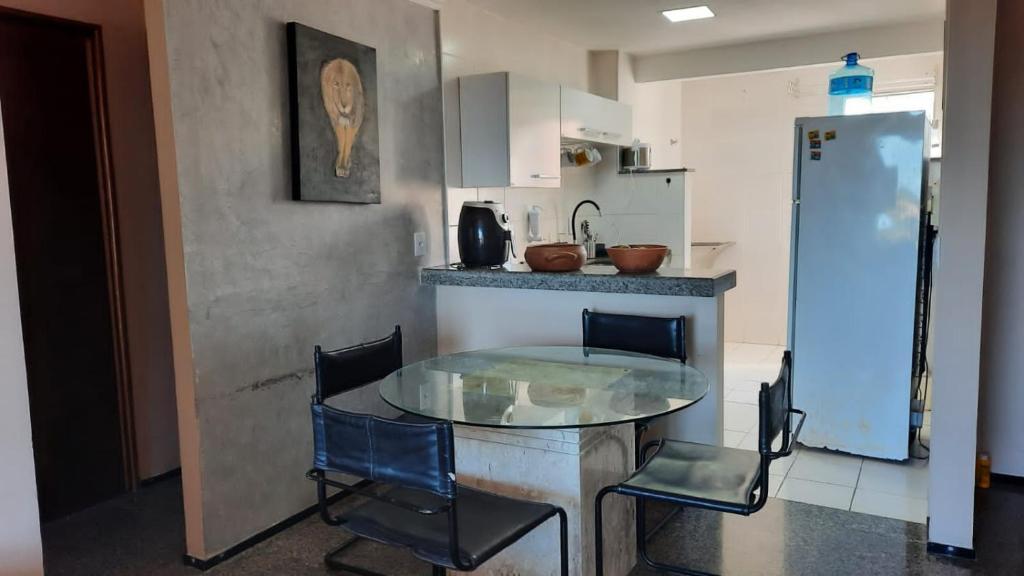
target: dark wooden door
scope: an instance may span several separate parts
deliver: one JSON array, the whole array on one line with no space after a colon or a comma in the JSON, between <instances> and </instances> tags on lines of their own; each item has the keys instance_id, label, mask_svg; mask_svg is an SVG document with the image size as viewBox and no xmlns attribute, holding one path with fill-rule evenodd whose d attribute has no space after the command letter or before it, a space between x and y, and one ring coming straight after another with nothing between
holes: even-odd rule
<instances>
[{"instance_id":1,"label":"dark wooden door","mask_svg":"<svg viewBox=\"0 0 1024 576\"><path fill-rule=\"evenodd\" d=\"M32 431L41 517L45 521L86 507L126 490L117 369L108 270L100 146L92 68L95 29L0 12L0 103L7 154L19 290L28 376Z\"/></svg>"}]
</instances>

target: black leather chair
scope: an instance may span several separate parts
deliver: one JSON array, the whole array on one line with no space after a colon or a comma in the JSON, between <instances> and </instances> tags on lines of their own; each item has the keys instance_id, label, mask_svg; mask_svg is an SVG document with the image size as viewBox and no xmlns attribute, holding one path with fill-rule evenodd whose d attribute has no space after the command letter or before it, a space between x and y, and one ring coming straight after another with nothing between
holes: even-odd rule
<instances>
[{"instance_id":1,"label":"black leather chair","mask_svg":"<svg viewBox=\"0 0 1024 576\"><path fill-rule=\"evenodd\" d=\"M678 360L683 363L687 361L685 339L685 316L666 318L592 312L588 309L584 309L582 314L583 344L585 348L601 348L628 351ZM635 466L640 467L640 451L645 433L649 428L649 419L635 423Z\"/></svg>"},{"instance_id":2,"label":"black leather chair","mask_svg":"<svg viewBox=\"0 0 1024 576\"><path fill-rule=\"evenodd\" d=\"M396 325L393 333L387 337L371 342L331 351L323 351L320 345L315 346L314 357L316 384L316 401L320 403L327 399L380 380L403 366L401 327Z\"/></svg>"},{"instance_id":3,"label":"black leather chair","mask_svg":"<svg viewBox=\"0 0 1024 576\"><path fill-rule=\"evenodd\" d=\"M433 575L444 575L447 569L471 571L557 514L560 522L561 575L568 575L567 518L564 509L553 505L518 500L457 485L455 478L453 430L450 422L410 423L342 411L326 406L314 398L312 406L315 451L313 468L306 475L317 483L320 515L327 524L342 527L356 536L325 556L325 563L332 568L369 576L381 576L376 572L346 564L337 557L360 537L407 549L433 566ZM329 486L362 498L363 502L335 516L330 513L325 489ZM372 479L373 487L350 485L327 478L327 472L337 472Z\"/></svg>"},{"instance_id":4,"label":"black leather chair","mask_svg":"<svg viewBox=\"0 0 1024 576\"><path fill-rule=\"evenodd\" d=\"M602 501L608 494L614 493L637 498L637 534L644 534L644 504L646 500L664 501L683 507L692 507L745 515L759 511L766 504L769 479L769 466L773 460L790 455L803 424L805 413L792 407L791 356L787 350L784 354L779 375L773 384L763 383L759 395L759 448L757 452L686 442L660 440L646 444L642 452L645 462L630 478L620 484L603 488L596 498L596 554L597 576L603 575ZM710 576L704 572L663 564L652 560L647 553L646 538L638 538L638 553L645 563L656 570L698 576ZM781 433L782 439L779 452L772 451L772 444ZM792 431L792 414L801 415L796 429ZM648 459L647 452L653 448L657 451Z\"/></svg>"},{"instance_id":5,"label":"black leather chair","mask_svg":"<svg viewBox=\"0 0 1024 576\"><path fill-rule=\"evenodd\" d=\"M584 347L604 348L634 352L678 360L685 363L687 359L685 347L685 317L674 317L668 318L602 313L592 312L584 308L582 315Z\"/></svg>"}]
</instances>

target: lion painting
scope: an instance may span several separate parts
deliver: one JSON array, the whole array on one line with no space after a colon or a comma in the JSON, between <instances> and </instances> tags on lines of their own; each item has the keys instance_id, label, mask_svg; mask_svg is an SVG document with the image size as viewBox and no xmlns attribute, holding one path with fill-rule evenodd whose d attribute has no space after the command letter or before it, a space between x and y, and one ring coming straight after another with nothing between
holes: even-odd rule
<instances>
[{"instance_id":1,"label":"lion painting","mask_svg":"<svg viewBox=\"0 0 1024 576\"><path fill-rule=\"evenodd\" d=\"M345 59L337 58L324 63L321 69L320 79L323 104L333 129L337 143L337 155L335 163L335 176L347 178L350 172L352 147L362 124L365 111L365 104L363 86L359 73L352 63Z\"/></svg>"},{"instance_id":2,"label":"lion painting","mask_svg":"<svg viewBox=\"0 0 1024 576\"><path fill-rule=\"evenodd\" d=\"M381 202L380 173L380 146L377 60L374 48L290 21L286 27L288 55L292 198L301 201L377 204Z\"/></svg>"}]
</instances>

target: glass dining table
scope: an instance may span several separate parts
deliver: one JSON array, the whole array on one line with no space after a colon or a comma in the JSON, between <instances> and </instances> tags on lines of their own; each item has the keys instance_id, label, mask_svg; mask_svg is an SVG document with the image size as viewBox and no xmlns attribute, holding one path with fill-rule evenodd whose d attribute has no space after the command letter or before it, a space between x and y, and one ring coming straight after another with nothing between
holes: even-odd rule
<instances>
[{"instance_id":1,"label":"glass dining table","mask_svg":"<svg viewBox=\"0 0 1024 576\"><path fill-rule=\"evenodd\" d=\"M684 409L703 398L708 390L707 378L699 370L676 361L622 351L574 346L535 346L502 348L464 352L431 358L407 366L387 376L380 384L380 395L390 405L408 413L470 426L537 429L603 426L651 419Z\"/></svg>"},{"instance_id":2,"label":"glass dining table","mask_svg":"<svg viewBox=\"0 0 1024 576\"><path fill-rule=\"evenodd\" d=\"M561 505L569 514L570 574L594 574L593 538L594 498L602 487L625 480L634 468L634 422L656 418L685 409L701 400L709 390L708 380L699 370L676 361L620 351L574 346L532 346L469 351L435 357L407 365L380 381L380 395L388 404L406 413L454 422L456 467L459 483L519 498ZM495 557L473 574L558 575L557 529L552 523L550 535L539 529ZM608 498L604 506L606 576L627 575L636 563L634 511L632 499Z\"/></svg>"}]
</instances>

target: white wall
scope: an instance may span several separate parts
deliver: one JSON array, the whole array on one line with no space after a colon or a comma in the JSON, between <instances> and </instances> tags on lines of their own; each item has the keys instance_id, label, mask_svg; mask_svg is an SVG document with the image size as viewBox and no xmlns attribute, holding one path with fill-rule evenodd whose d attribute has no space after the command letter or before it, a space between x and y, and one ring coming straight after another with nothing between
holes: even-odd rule
<instances>
[{"instance_id":1,"label":"white wall","mask_svg":"<svg viewBox=\"0 0 1024 576\"><path fill-rule=\"evenodd\" d=\"M825 115L827 108L827 77L837 66L821 65L775 71L637 85L636 102L651 102L645 106L638 105L637 116L648 119L637 124L637 138L663 144L653 150L653 158L668 158L696 171L687 176L692 183L692 241L733 241L737 244L722 251L714 267L738 270L738 286L726 295L726 340L781 345L786 343L786 330L792 179L792 136L795 117ZM877 91L941 84L942 54L933 53L864 61L875 70ZM677 116L681 123L677 133L681 143L664 149L674 130L657 125L660 116L670 123ZM655 106L668 107L676 92L680 97L675 110L656 111Z\"/></svg>"},{"instance_id":2,"label":"white wall","mask_svg":"<svg viewBox=\"0 0 1024 576\"><path fill-rule=\"evenodd\" d=\"M598 241L607 245L651 243L668 245L672 253L666 265L676 268L687 268L690 249L690 216L689 199L691 195L692 179L687 172L619 175L617 163L612 156L617 148L603 145L599 150L610 159L595 166L563 169L563 178L569 177L559 198L563 212L569 219L576 204L585 199L593 200L601 206L601 215L590 205L581 207L577 216L577 230L583 220L589 220Z\"/></svg>"},{"instance_id":3,"label":"white wall","mask_svg":"<svg viewBox=\"0 0 1024 576\"><path fill-rule=\"evenodd\" d=\"M1024 71L1019 55L1024 46L1024 39L1018 34L1024 21L1024 2L999 2L996 34L992 116L992 125L999 128L993 132L990 165L987 250L986 256L982 352L981 407L979 445L990 453L994 472L1024 477L1024 388L1021 384L1024 371L1024 357L1019 352L1024 336L1024 304L1020 301L1024 290L1024 228L1020 225L1024 220L1024 164L1020 160L1019 146L1024 134L1024 84L1019 80Z\"/></svg>"},{"instance_id":4,"label":"white wall","mask_svg":"<svg viewBox=\"0 0 1024 576\"><path fill-rule=\"evenodd\" d=\"M564 214L559 205L559 189L457 188L458 180L450 176L459 172L458 76L501 71L509 71L584 90L588 87L588 52L582 48L477 8L465 0L448 0L440 4L442 56L442 72L445 103L445 127L447 167L449 186L447 193L448 233L451 262L458 261L456 226L462 203L469 200L491 200L505 203L515 236L517 253L521 259L526 236L526 211L534 204L542 207L541 235L547 240L555 242L559 230L565 231L568 214ZM563 187L568 184L563 174Z\"/></svg>"},{"instance_id":5,"label":"white wall","mask_svg":"<svg viewBox=\"0 0 1024 576\"><path fill-rule=\"evenodd\" d=\"M935 300L933 307L933 332L934 350L932 407L933 411L929 477L929 542L973 550L975 466L986 232L994 38L997 0L947 0L946 83L943 174Z\"/></svg>"},{"instance_id":6,"label":"white wall","mask_svg":"<svg viewBox=\"0 0 1024 576\"><path fill-rule=\"evenodd\" d=\"M24 576L42 574L43 565L32 444L26 371L23 344L6 160L2 124L0 122L0 479L0 576Z\"/></svg>"}]
</instances>

